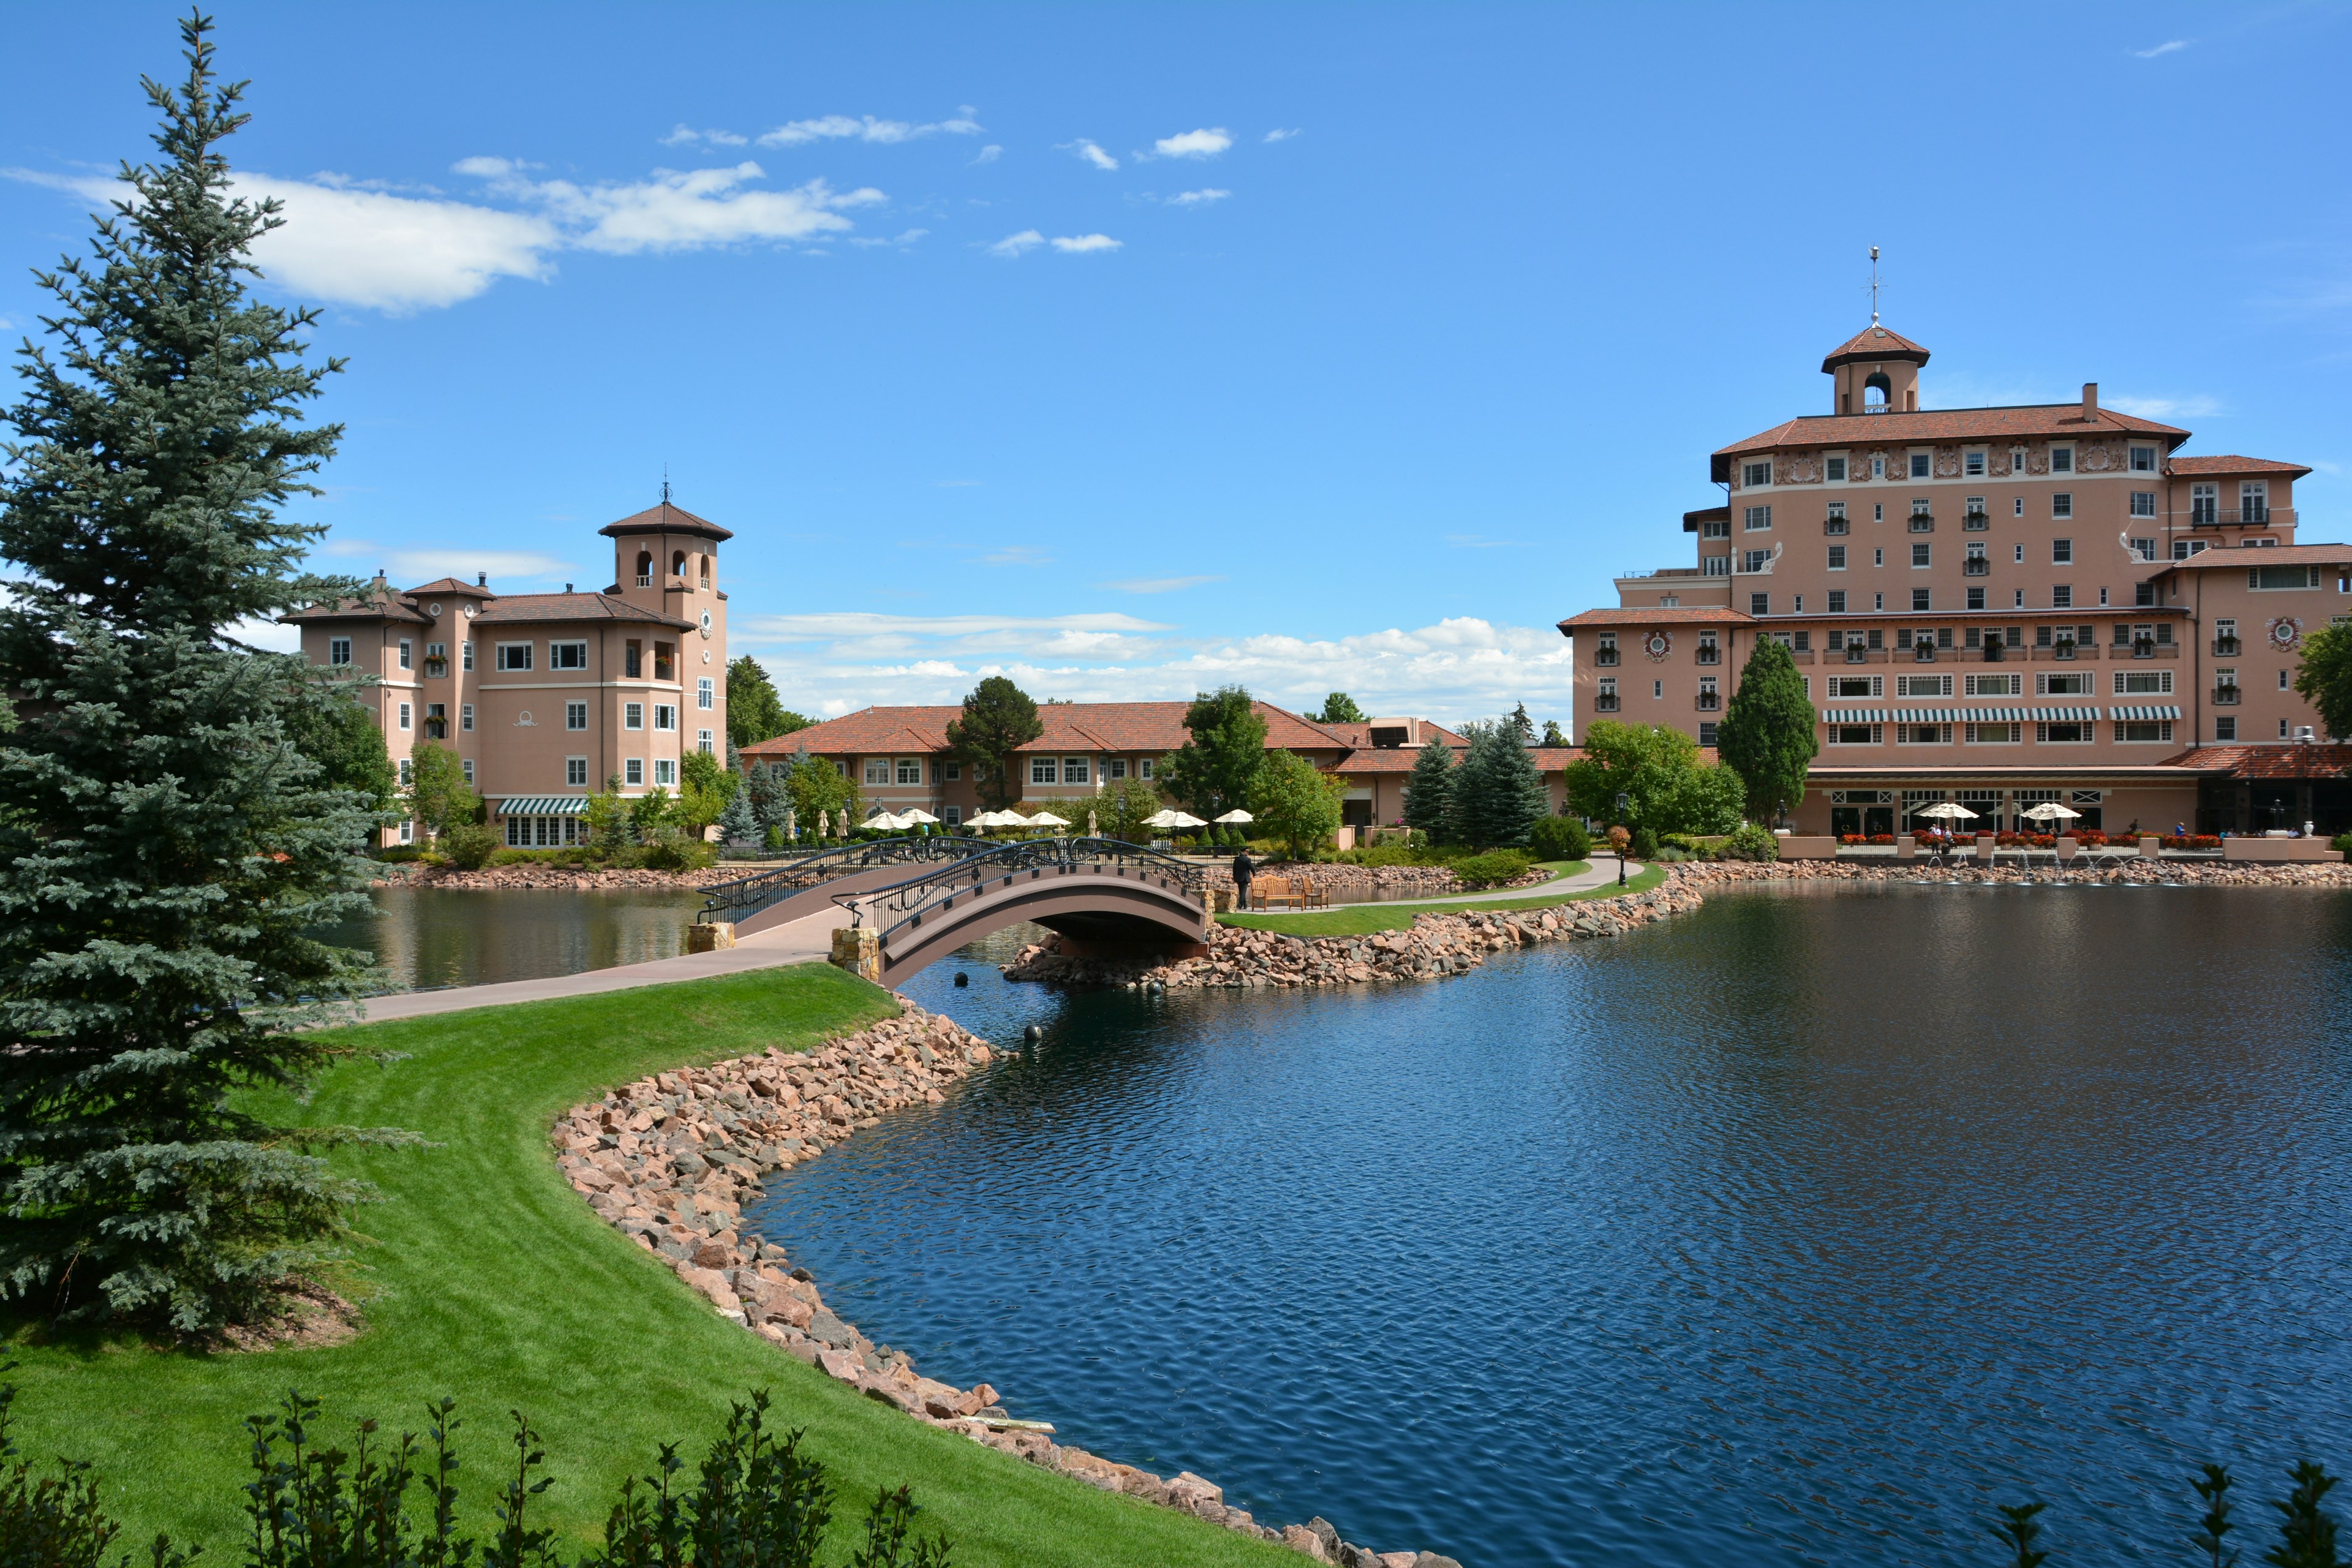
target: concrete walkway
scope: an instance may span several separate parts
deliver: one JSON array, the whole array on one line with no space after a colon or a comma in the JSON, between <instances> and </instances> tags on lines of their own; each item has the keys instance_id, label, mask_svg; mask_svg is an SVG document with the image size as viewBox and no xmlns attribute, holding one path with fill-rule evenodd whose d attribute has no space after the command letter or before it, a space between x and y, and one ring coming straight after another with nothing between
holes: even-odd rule
<instances>
[{"instance_id":1,"label":"concrete walkway","mask_svg":"<svg viewBox=\"0 0 2352 1568\"><path fill-rule=\"evenodd\" d=\"M536 979L437 990L398 993L374 998L365 1003L365 1021L375 1022L709 978L777 965L828 961L833 931L848 924L848 912L835 909L746 937L733 949Z\"/></svg>"}]
</instances>

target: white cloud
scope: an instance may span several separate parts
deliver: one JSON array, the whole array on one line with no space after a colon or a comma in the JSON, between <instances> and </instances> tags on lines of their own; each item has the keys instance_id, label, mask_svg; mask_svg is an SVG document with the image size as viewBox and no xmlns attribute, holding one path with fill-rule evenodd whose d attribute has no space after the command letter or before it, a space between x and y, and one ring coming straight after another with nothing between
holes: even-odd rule
<instances>
[{"instance_id":1,"label":"white cloud","mask_svg":"<svg viewBox=\"0 0 2352 1568\"><path fill-rule=\"evenodd\" d=\"M989 144L982 147L971 162L972 166L992 163L1001 158L1003 150L1002 146L997 144Z\"/></svg>"},{"instance_id":2,"label":"white cloud","mask_svg":"<svg viewBox=\"0 0 2352 1568\"><path fill-rule=\"evenodd\" d=\"M1138 595L1154 595L1173 592L1227 580L1223 575L1192 575L1157 578L1134 578L1112 581L1098 584L1100 588Z\"/></svg>"},{"instance_id":3,"label":"white cloud","mask_svg":"<svg viewBox=\"0 0 2352 1568\"><path fill-rule=\"evenodd\" d=\"M2131 51L2136 58L2146 59L2152 58L2187 48L2191 41L2183 39L2172 39L2148 49Z\"/></svg>"},{"instance_id":4,"label":"white cloud","mask_svg":"<svg viewBox=\"0 0 2352 1568\"><path fill-rule=\"evenodd\" d=\"M989 254L1004 258L1013 258L1045 242L1043 235L1035 229L1029 229L1012 235L985 247Z\"/></svg>"},{"instance_id":5,"label":"white cloud","mask_svg":"<svg viewBox=\"0 0 2352 1568\"><path fill-rule=\"evenodd\" d=\"M226 630L226 636L236 642L274 652L293 653L300 651L300 626L282 625L271 620L247 619L232 624Z\"/></svg>"},{"instance_id":6,"label":"white cloud","mask_svg":"<svg viewBox=\"0 0 2352 1568\"><path fill-rule=\"evenodd\" d=\"M1050 242L1057 251L1068 254L1081 254L1115 250L1122 247L1123 242L1101 233L1094 233L1082 236L1055 237Z\"/></svg>"},{"instance_id":7,"label":"white cloud","mask_svg":"<svg viewBox=\"0 0 2352 1568\"><path fill-rule=\"evenodd\" d=\"M2198 395L2176 398L2111 396L2103 397L2104 405L2137 416L2158 420L2210 417L2222 412L2221 402L2210 395Z\"/></svg>"},{"instance_id":8,"label":"white cloud","mask_svg":"<svg viewBox=\"0 0 2352 1568\"><path fill-rule=\"evenodd\" d=\"M862 247L898 247L908 246L927 236L929 230L919 227L906 229L894 237L853 237L848 243Z\"/></svg>"},{"instance_id":9,"label":"white cloud","mask_svg":"<svg viewBox=\"0 0 2352 1568\"><path fill-rule=\"evenodd\" d=\"M1092 700L1180 700L1235 681L1265 699L1293 709L1312 709L1331 689L1346 689L1373 711L1416 713L1446 722L1504 712L1524 700L1537 718L1569 720L1569 644L1554 628L1498 626L1475 618L1448 620L1411 631L1393 628L1320 639L1272 636L1223 639L1170 636L1179 628L1118 616L929 617L835 614L757 618L735 623L737 641L754 649L781 688L830 714L873 703L953 703L987 674L1010 675L1034 697Z\"/></svg>"},{"instance_id":10,"label":"white cloud","mask_svg":"<svg viewBox=\"0 0 2352 1568\"><path fill-rule=\"evenodd\" d=\"M548 583L569 578L583 587L602 587L586 582L587 570L553 554L535 551L489 550L456 546L385 547L372 540L331 537L319 552L325 556L366 565L367 571L383 570L396 588L452 576L469 581L486 573L496 591L503 578Z\"/></svg>"},{"instance_id":11,"label":"white cloud","mask_svg":"<svg viewBox=\"0 0 2352 1568\"><path fill-rule=\"evenodd\" d=\"M1049 563L1052 558L1037 547L1025 545L1007 545L977 558L978 563L987 564L1033 566Z\"/></svg>"},{"instance_id":12,"label":"white cloud","mask_svg":"<svg viewBox=\"0 0 2352 1568\"><path fill-rule=\"evenodd\" d=\"M1213 158L1232 146L1234 139L1228 132L1221 128L1203 128L1155 141L1154 152L1160 157L1199 159Z\"/></svg>"},{"instance_id":13,"label":"white cloud","mask_svg":"<svg viewBox=\"0 0 2352 1568\"><path fill-rule=\"evenodd\" d=\"M740 134L719 129L697 131L681 121L667 134L658 139L659 144L666 146L691 145L700 143L720 146L740 146L747 144L747 138Z\"/></svg>"},{"instance_id":14,"label":"white cloud","mask_svg":"<svg viewBox=\"0 0 2352 1568\"><path fill-rule=\"evenodd\" d=\"M1266 143L1276 143L1296 137L1303 133L1300 128L1278 128L1265 132L1263 141Z\"/></svg>"},{"instance_id":15,"label":"white cloud","mask_svg":"<svg viewBox=\"0 0 2352 1568\"><path fill-rule=\"evenodd\" d=\"M885 144L899 143L935 134L974 135L984 129L968 117L927 123L877 119L872 116L831 115L788 122L761 135L757 140L761 146L779 147L800 146L824 140L849 140Z\"/></svg>"},{"instance_id":16,"label":"white cloud","mask_svg":"<svg viewBox=\"0 0 2352 1568\"><path fill-rule=\"evenodd\" d=\"M793 241L841 233L854 226L839 209L884 202L883 193L869 187L836 194L822 178L785 191L743 189L747 182L766 177L760 164L748 160L730 168L658 172L646 180L582 186L567 181L528 182L507 180L492 186L502 194L535 203L563 223L573 246L614 254L671 251L755 240Z\"/></svg>"},{"instance_id":17,"label":"white cloud","mask_svg":"<svg viewBox=\"0 0 2352 1568\"><path fill-rule=\"evenodd\" d=\"M1119 166L1118 160L1090 139L1081 138L1072 142L1058 144L1057 150L1071 151L1073 154L1098 170L1108 172L1117 170Z\"/></svg>"},{"instance_id":18,"label":"white cloud","mask_svg":"<svg viewBox=\"0 0 2352 1568\"><path fill-rule=\"evenodd\" d=\"M1208 205L1228 198L1232 193L1226 189L1206 188L1200 190L1181 193L1166 199L1167 205L1180 206L1192 206Z\"/></svg>"}]
</instances>

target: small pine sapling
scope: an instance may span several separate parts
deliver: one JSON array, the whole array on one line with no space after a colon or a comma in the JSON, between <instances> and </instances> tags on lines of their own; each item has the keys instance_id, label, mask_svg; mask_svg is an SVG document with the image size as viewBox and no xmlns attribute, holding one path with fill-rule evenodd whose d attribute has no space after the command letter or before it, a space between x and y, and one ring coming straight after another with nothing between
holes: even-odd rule
<instances>
[{"instance_id":1,"label":"small pine sapling","mask_svg":"<svg viewBox=\"0 0 2352 1568\"><path fill-rule=\"evenodd\" d=\"M2281 1514L2280 1544L2263 1556L2263 1562L2273 1568L2344 1568L2336 1548L2336 1521L2320 1508L2320 1503L2337 1482L2320 1465L2308 1460L2298 1463L2290 1473L2294 1484L2288 1497L2273 1505Z\"/></svg>"},{"instance_id":2,"label":"small pine sapling","mask_svg":"<svg viewBox=\"0 0 2352 1568\"><path fill-rule=\"evenodd\" d=\"M2227 1494L2232 1479L2225 1467L2210 1463L2202 1467L2202 1479L2192 1482L2193 1489L2206 1509L2200 1520L2200 1532L2191 1538L2191 1544L2208 1555L2210 1568L2231 1568L2239 1559L2239 1552L2226 1548L2224 1537L2235 1527Z\"/></svg>"},{"instance_id":3,"label":"small pine sapling","mask_svg":"<svg viewBox=\"0 0 2352 1568\"><path fill-rule=\"evenodd\" d=\"M2047 1505L2039 1502L2022 1505L2004 1505L1997 1508L2002 1521L1990 1527L1990 1532L2010 1552L2009 1568L2037 1568L2049 1555L2046 1551L2033 1550L2042 1528L2035 1518Z\"/></svg>"}]
</instances>

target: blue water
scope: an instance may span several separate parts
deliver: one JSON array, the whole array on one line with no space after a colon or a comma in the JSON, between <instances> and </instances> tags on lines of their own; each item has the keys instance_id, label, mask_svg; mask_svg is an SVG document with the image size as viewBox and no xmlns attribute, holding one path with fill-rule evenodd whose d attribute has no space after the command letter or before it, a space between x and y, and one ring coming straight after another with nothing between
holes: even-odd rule
<instances>
[{"instance_id":1,"label":"blue water","mask_svg":"<svg viewBox=\"0 0 2352 1568\"><path fill-rule=\"evenodd\" d=\"M1961 1563L1999 1560L1982 1528L1995 1502L2045 1500L2053 1566L2179 1561L2195 1513L2186 1480L2209 1458L2237 1468L2250 1561L2267 1549L2283 1468L2305 1453L2352 1468L2352 896L2305 890L1885 888L1745 892L1625 940L1513 955L1453 982L1329 994L1059 994L1002 982L989 963L936 965L908 989L996 1040L1041 1023L1045 1042L938 1108L898 1116L778 1182L755 1223L814 1271L832 1305L937 1377L994 1382L1014 1414L1053 1420L1065 1441L1164 1473L1193 1468L1266 1521L1327 1515L1352 1541L1447 1552L1467 1563Z\"/></svg>"}]
</instances>

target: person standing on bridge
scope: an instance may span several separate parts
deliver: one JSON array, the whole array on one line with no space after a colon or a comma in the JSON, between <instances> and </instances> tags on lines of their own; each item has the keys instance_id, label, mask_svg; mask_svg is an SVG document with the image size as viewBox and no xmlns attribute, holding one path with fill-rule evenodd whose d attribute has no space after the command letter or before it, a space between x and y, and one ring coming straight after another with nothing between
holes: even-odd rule
<instances>
[{"instance_id":1,"label":"person standing on bridge","mask_svg":"<svg viewBox=\"0 0 2352 1568\"><path fill-rule=\"evenodd\" d=\"M1254 872L1254 865L1245 847L1234 856L1231 869L1236 890L1236 907L1244 911L1249 908L1249 884Z\"/></svg>"}]
</instances>

